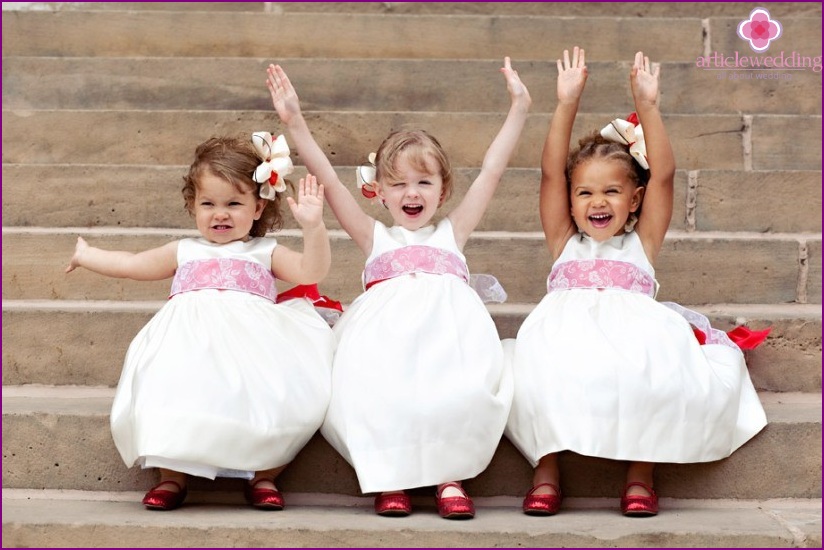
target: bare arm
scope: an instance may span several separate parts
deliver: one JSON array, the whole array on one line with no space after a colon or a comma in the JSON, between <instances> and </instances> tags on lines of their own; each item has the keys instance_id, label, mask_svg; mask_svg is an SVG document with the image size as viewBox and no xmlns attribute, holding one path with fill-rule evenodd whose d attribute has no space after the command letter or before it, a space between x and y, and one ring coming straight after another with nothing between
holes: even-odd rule
<instances>
[{"instance_id":1,"label":"bare arm","mask_svg":"<svg viewBox=\"0 0 824 550\"><path fill-rule=\"evenodd\" d=\"M541 221L548 247L554 259L560 255L567 241L577 231L571 215L569 193L565 172L573 126L587 77L587 70L585 62L585 51L575 46L573 50L571 61L568 49L563 51L563 60L557 60L558 77L557 86L558 103L552 118L543 150L541 165L542 172L539 206Z\"/></svg>"},{"instance_id":2,"label":"bare arm","mask_svg":"<svg viewBox=\"0 0 824 550\"><path fill-rule=\"evenodd\" d=\"M324 186L326 198L334 214L343 228L367 256L371 252L374 223L374 219L365 213L350 192L340 180L331 164L313 137L301 112L298 96L287 75L279 65L269 65L267 85L273 101L273 105L279 116L282 123L286 125L292 140L309 172L315 175L320 183Z\"/></svg>"},{"instance_id":3,"label":"bare arm","mask_svg":"<svg viewBox=\"0 0 824 550\"><path fill-rule=\"evenodd\" d=\"M142 281L162 280L174 276L177 266L177 255L178 241L174 241L160 247L137 253L122 251L109 251L89 246L82 237L78 237L75 252L64 272L68 273L81 267L102 275L118 278L125 278Z\"/></svg>"},{"instance_id":4,"label":"bare arm","mask_svg":"<svg viewBox=\"0 0 824 550\"><path fill-rule=\"evenodd\" d=\"M650 262L654 262L662 245L672 217L674 186L675 163L673 151L658 107L660 66L650 64L649 58L638 51L630 75L631 87L639 120L643 130L650 170L650 178L645 192L640 215L636 228Z\"/></svg>"},{"instance_id":5,"label":"bare arm","mask_svg":"<svg viewBox=\"0 0 824 550\"><path fill-rule=\"evenodd\" d=\"M511 101L511 106L505 121L486 153L478 176L470 187L462 201L449 215L458 247L463 248L471 233L477 226L490 202L513 153L523 129L531 102L528 90L521 81L517 72L511 68L510 57L504 59L504 67L500 69L505 78Z\"/></svg>"},{"instance_id":6,"label":"bare arm","mask_svg":"<svg viewBox=\"0 0 824 550\"><path fill-rule=\"evenodd\" d=\"M323 210L324 188L312 174L299 181L298 202L287 196L287 201L294 216L303 230L303 253L293 251L283 246L278 246L273 250L271 267L274 274L282 280L296 284L311 284L320 282L328 274L331 263L331 248L326 228L323 222Z\"/></svg>"}]
</instances>

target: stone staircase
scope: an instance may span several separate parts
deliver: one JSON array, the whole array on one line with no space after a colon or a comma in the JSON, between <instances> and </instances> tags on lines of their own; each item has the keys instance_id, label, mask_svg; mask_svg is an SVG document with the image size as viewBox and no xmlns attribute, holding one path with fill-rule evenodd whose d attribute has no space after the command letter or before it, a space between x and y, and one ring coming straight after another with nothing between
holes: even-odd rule
<instances>
[{"instance_id":1,"label":"stone staircase","mask_svg":"<svg viewBox=\"0 0 824 550\"><path fill-rule=\"evenodd\" d=\"M454 546L511 547L612 546L821 547L821 72L792 71L786 79L728 81L728 73L697 69L696 57L714 52L753 54L734 30L753 6L733 3L121 3L18 3L3 3L3 547L97 547ZM533 108L518 148L487 215L465 249L471 270L496 274L510 295L507 304L489 306L502 337L514 337L522 321L544 294L549 263L537 213L540 152L555 99L555 57L576 43L586 47L590 76L576 129L576 137L632 110L627 73L638 48L662 64L662 110L674 147L678 169L674 218L657 267L661 300L672 300L705 312L719 328L773 326L769 340L748 355L749 369L768 413L769 426L730 458L712 464L660 465L655 486L664 497L659 517L630 521L616 512L624 468L618 463L569 454L562 457L564 509L557 518L529 518L520 513L520 502L532 479L528 464L505 438L487 471L466 483L480 510L472 522L446 522L436 516L429 489L412 492L420 511L401 521L373 516L370 497L360 495L354 471L317 435L279 480L289 506L283 513L259 514L243 504L240 480L192 480L188 506L169 514L145 512L139 498L155 479L150 472L124 466L111 441L107 417L126 347L166 298L170 282L144 283L104 278L87 272L63 273L78 234L105 248L140 250L196 232L180 200L180 180L196 144L213 135L281 129L264 85L266 64L282 63L298 89L310 127L345 182L354 182L354 169L392 128L420 125L440 138L457 169L457 196L471 181L509 105L498 67L507 54L532 93ZM785 31L774 49L821 56L821 4L765 3ZM346 303L358 295L363 257L326 209L333 245L333 268L321 291ZM299 232L292 223L280 235L287 244L299 245ZM297 177L305 173L296 155Z\"/></svg>"}]
</instances>

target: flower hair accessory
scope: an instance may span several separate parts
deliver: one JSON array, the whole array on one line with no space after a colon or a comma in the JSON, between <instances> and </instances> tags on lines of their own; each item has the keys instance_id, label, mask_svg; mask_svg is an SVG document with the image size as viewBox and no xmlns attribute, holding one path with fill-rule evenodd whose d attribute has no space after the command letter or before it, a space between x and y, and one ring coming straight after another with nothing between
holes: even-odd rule
<instances>
[{"instance_id":1,"label":"flower hair accessory","mask_svg":"<svg viewBox=\"0 0 824 550\"><path fill-rule=\"evenodd\" d=\"M610 141L627 145L630 153L644 170L649 170L646 147L642 127L639 123L637 115L634 111L628 116L626 120L618 118L615 119L600 131L601 136Z\"/></svg>"},{"instance_id":2,"label":"flower hair accessory","mask_svg":"<svg viewBox=\"0 0 824 550\"><path fill-rule=\"evenodd\" d=\"M254 132L252 136L252 143L259 158L263 161L256 169L253 175L253 180L260 185L260 197L269 200L274 200L277 193L286 191L285 177L293 172L294 167L290 158L290 153L288 145L284 136L280 134L274 141L270 132Z\"/></svg>"},{"instance_id":3,"label":"flower hair accessory","mask_svg":"<svg viewBox=\"0 0 824 550\"><path fill-rule=\"evenodd\" d=\"M356 176L358 185L363 196L368 199L374 199L378 196L375 190L376 170L375 162L376 158L376 153L370 153L368 157L368 162L361 165L356 168Z\"/></svg>"}]
</instances>

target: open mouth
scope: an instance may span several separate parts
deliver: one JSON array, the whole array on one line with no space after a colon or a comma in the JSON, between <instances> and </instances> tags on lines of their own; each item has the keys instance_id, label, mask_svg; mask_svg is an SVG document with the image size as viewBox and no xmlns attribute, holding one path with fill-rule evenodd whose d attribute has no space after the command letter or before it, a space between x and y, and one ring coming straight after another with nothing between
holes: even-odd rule
<instances>
[{"instance_id":1,"label":"open mouth","mask_svg":"<svg viewBox=\"0 0 824 550\"><path fill-rule=\"evenodd\" d=\"M412 216L417 216L423 211L424 207L421 205L406 205L401 208L407 215Z\"/></svg>"},{"instance_id":2,"label":"open mouth","mask_svg":"<svg viewBox=\"0 0 824 550\"><path fill-rule=\"evenodd\" d=\"M231 226L225 225L217 225L213 226L213 229L219 231L225 231L231 229Z\"/></svg>"},{"instance_id":3,"label":"open mouth","mask_svg":"<svg viewBox=\"0 0 824 550\"><path fill-rule=\"evenodd\" d=\"M589 219L593 226L597 228L602 228L608 226L613 216L609 214L603 213L589 216Z\"/></svg>"}]
</instances>

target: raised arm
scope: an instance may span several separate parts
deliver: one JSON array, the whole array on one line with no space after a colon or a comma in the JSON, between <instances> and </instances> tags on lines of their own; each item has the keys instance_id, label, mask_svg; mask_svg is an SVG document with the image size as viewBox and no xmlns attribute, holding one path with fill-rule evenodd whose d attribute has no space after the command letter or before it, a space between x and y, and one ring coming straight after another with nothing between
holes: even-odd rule
<instances>
[{"instance_id":1,"label":"raised arm","mask_svg":"<svg viewBox=\"0 0 824 550\"><path fill-rule=\"evenodd\" d=\"M105 276L145 281L162 280L174 276L177 266L177 253L178 241L174 241L160 247L137 253L122 251L109 251L89 246L82 237L78 237L74 254L65 270L66 274L80 267Z\"/></svg>"},{"instance_id":2,"label":"raised arm","mask_svg":"<svg viewBox=\"0 0 824 550\"><path fill-rule=\"evenodd\" d=\"M514 151L524 126L531 101L527 88L521 81L517 72L511 68L510 58L506 57L500 72L504 75L511 102L508 114L501 128L486 152L479 174L460 203L448 216L452 224L457 245L462 248L481 219L496 189Z\"/></svg>"},{"instance_id":3,"label":"raised arm","mask_svg":"<svg viewBox=\"0 0 824 550\"><path fill-rule=\"evenodd\" d=\"M302 114L298 96L286 73L279 65L270 65L268 69L267 85L273 101L273 105L281 120L286 126L293 142L310 173L316 176L318 182L324 186L326 198L334 214L343 228L367 256L371 252L374 224L374 219L365 213L347 188L340 180L330 162L313 137Z\"/></svg>"},{"instance_id":4,"label":"raised arm","mask_svg":"<svg viewBox=\"0 0 824 550\"><path fill-rule=\"evenodd\" d=\"M323 222L324 185L319 185L314 175L308 174L306 178L300 180L298 188L298 201L287 196L287 202L293 215L303 230L303 252L297 252L280 245L275 248L272 254L272 271L279 279L296 284L312 284L320 282L328 274L331 263L331 253L330 244L326 228Z\"/></svg>"},{"instance_id":5,"label":"raised arm","mask_svg":"<svg viewBox=\"0 0 824 550\"><path fill-rule=\"evenodd\" d=\"M557 60L558 79L557 84L558 103L552 118L543 150L541 165L542 173L539 206L540 216L548 247L554 259L560 255L566 242L577 231L570 211L569 189L565 173L573 126L587 78L587 70L585 62L585 51L577 46L573 48L571 61L568 49L563 51L563 60Z\"/></svg>"},{"instance_id":6,"label":"raised arm","mask_svg":"<svg viewBox=\"0 0 824 550\"><path fill-rule=\"evenodd\" d=\"M643 130L650 170L650 178L646 189L636 230L643 244L649 260L654 262L661 247L671 220L673 205L675 163L673 151L659 109L659 78L660 68L658 64L651 65L648 57L644 56L642 52L637 52L630 75L631 87L639 120Z\"/></svg>"}]
</instances>

